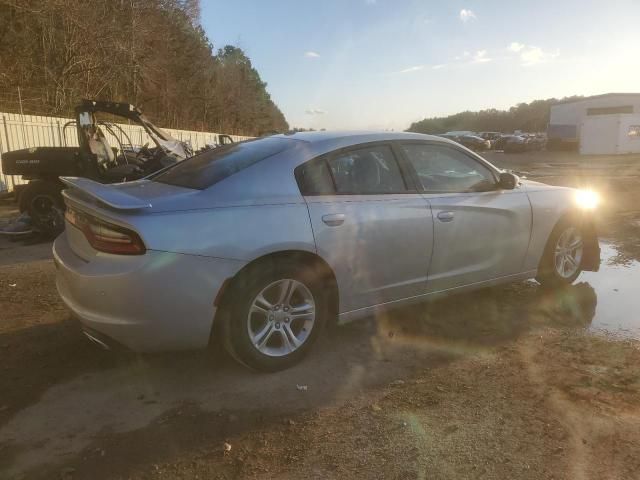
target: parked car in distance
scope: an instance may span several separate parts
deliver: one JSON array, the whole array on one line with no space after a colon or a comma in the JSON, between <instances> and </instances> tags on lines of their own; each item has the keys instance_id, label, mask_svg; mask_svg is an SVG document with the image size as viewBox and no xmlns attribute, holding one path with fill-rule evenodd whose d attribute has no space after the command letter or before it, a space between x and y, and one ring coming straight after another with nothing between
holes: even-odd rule
<instances>
[{"instance_id":1,"label":"parked car in distance","mask_svg":"<svg viewBox=\"0 0 640 480\"><path fill-rule=\"evenodd\" d=\"M545 148L547 142L546 135L542 134L520 133L516 134L503 134L492 142L492 147L497 150L503 150L507 153L518 153L535 150L541 150Z\"/></svg>"},{"instance_id":2,"label":"parked car in distance","mask_svg":"<svg viewBox=\"0 0 640 480\"><path fill-rule=\"evenodd\" d=\"M476 133L472 131L449 131L444 134L445 136L454 137L460 137L466 135L476 135Z\"/></svg>"},{"instance_id":3,"label":"parked car in distance","mask_svg":"<svg viewBox=\"0 0 640 480\"><path fill-rule=\"evenodd\" d=\"M458 141L459 136L451 133L445 133L441 134L437 134L437 136L443 138L456 142Z\"/></svg>"},{"instance_id":4,"label":"parked car in distance","mask_svg":"<svg viewBox=\"0 0 640 480\"><path fill-rule=\"evenodd\" d=\"M475 151L483 151L491 149L491 142L478 136L474 135L463 135L457 138L459 143L468 148Z\"/></svg>"},{"instance_id":5,"label":"parked car in distance","mask_svg":"<svg viewBox=\"0 0 640 480\"><path fill-rule=\"evenodd\" d=\"M490 149L491 145L490 141L484 139L474 134L461 134L458 132L448 132L437 136L448 139L458 143L472 150L477 151L482 151Z\"/></svg>"},{"instance_id":6,"label":"parked car in distance","mask_svg":"<svg viewBox=\"0 0 640 480\"><path fill-rule=\"evenodd\" d=\"M507 141L512 135L508 134L502 134L492 142L492 148L495 150L503 150L505 145Z\"/></svg>"},{"instance_id":7,"label":"parked car in distance","mask_svg":"<svg viewBox=\"0 0 640 480\"><path fill-rule=\"evenodd\" d=\"M480 137L491 142L491 148L494 148L494 142L502 136L502 132L481 132L477 135Z\"/></svg>"},{"instance_id":8,"label":"parked car in distance","mask_svg":"<svg viewBox=\"0 0 640 480\"><path fill-rule=\"evenodd\" d=\"M511 135L505 139L503 149L505 153L520 153L524 152L528 150L528 140L525 136L521 135Z\"/></svg>"},{"instance_id":9,"label":"parked car in distance","mask_svg":"<svg viewBox=\"0 0 640 480\"><path fill-rule=\"evenodd\" d=\"M496 284L535 278L545 286L572 284L582 270L598 270L600 255L592 215L598 199L591 193L529 181L501 170L461 145L435 136L407 133L353 133L307 132L256 139L206 151L141 181L108 185L81 178L65 178L66 228L53 245L58 292L79 319L88 338L104 346L119 345L141 352L203 348L220 335L230 353L242 363L256 369L272 371L292 366L306 354L327 322L346 323L392 307Z\"/></svg>"},{"instance_id":10,"label":"parked car in distance","mask_svg":"<svg viewBox=\"0 0 640 480\"><path fill-rule=\"evenodd\" d=\"M529 143L532 150L541 150L545 148L547 143L547 138L545 134L529 134Z\"/></svg>"}]
</instances>

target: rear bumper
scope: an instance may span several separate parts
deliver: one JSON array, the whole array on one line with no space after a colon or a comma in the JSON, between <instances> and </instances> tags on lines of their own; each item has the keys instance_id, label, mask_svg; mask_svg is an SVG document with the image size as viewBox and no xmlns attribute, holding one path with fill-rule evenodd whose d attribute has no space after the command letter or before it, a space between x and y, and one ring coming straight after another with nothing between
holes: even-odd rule
<instances>
[{"instance_id":1,"label":"rear bumper","mask_svg":"<svg viewBox=\"0 0 640 480\"><path fill-rule=\"evenodd\" d=\"M147 251L146 255L128 256L100 254L87 261L75 255L63 233L56 240L52 249L57 270L56 284L59 294L87 331L99 334L102 341L109 339L134 351L147 352L204 348L208 345L215 312L214 300L225 280L235 274L244 264L239 261L155 251Z\"/></svg>"}]
</instances>

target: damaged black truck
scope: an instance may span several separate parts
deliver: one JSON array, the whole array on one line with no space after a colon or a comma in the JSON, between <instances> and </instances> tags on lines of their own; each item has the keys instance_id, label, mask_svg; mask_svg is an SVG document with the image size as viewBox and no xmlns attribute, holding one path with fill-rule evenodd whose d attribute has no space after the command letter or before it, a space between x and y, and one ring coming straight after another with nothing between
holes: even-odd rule
<instances>
[{"instance_id":1,"label":"damaged black truck","mask_svg":"<svg viewBox=\"0 0 640 480\"><path fill-rule=\"evenodd\" d=\"M139 179L191 156L191 146L176 139L150 122L139 109L131 104L89 100L83 100L75 109L75 120L65 126L65 133L70 126L77 134L77 147L38 147L11 151L2 155L2 172L8 175L20 175L29 183L16 186L16 198L21 212L27 212L35 229L48 236L55 236L64 229L64 204L61 193L64 186L59 180L59 176L73 176L84 177L103 183L115 183ZM141 126L146 136L153 144L134 145L128 133L117 123L126 123Z\"/></svg>"}]
</instances>

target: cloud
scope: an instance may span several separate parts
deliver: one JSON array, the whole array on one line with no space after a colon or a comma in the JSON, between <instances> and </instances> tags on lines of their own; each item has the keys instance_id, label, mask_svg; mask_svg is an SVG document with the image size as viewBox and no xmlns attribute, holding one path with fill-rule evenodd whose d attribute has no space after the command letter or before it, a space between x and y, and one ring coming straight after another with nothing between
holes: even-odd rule
<instances>
[{"instance_id":1,"label":"cloud","mask_svg":"<svg viewBox=\"0 0 640 480\"><path fill-rule=\"evenodd\" d=\"M401 70L388 73L388 75L408 74L411 73L422 71L429 68L434 70L438 70L446 67L449 64L436 64L432 65L416 65L405 68Z\"/></svg>"},{"instance_id":2,"label":"cloud","mask_svg":"<svg viewBox=\"0 0 640 480\"><path fill-rule=\"evenodd\" d=\"M473 57L473 59L472 63L484 63L492 61L492 59L487 56L487 50L478 50Z\"/></svg>"},{"instance_id":3,"label":"cloud","mask_svg":"<svg viewBox=\"0 0 640 480\"><path fill-rule=\"evenodd\" d=\"M304 54L305 57L310 58L317 58L321 56L317 53L318 52L313 51L306 51Z\"/></svg>"},{"instance_id":4,"label":"cloud","mask_svg":"<svg viewBox=\"0 0 640 480\"><path fill-rule=\"evenodd\" d=\"M377 0L365 0L365 3L368 5L373 5L377 3Z\"/></svg>"},{"instance_id":5,"label":"cloud","mask_svg":"<svg viewBox=\"0 0 640 480\"><path fill-rule=\"evenodd\" d=\"M311 115L323 115L327 113L325 110L317 109L312 109L310 108L305 111L306 114Z\"/></svg>"},{"instance_id":6,"label":"cloud","mask_svg":"<svg viewBox=\"0 0 640 480\"><path fill-rule=\"evenodd\" d=\"M545 51L540 47L529 45L525 45L517 42L513 42L508 46L508 50L512 52L517 53L523 66L531 66L547 62L556 58L560 55L559 49L554 52Z\"/></svg>"},{"instance_id":7,"label":"cloud","mask_svg":"<svg viewBox=\"0 0 640 480\"><path fill-rule=\"evenodd\" d=\"M468 51L464 51L461 55L455 56L451 64L453 66L462 66L476 64L487 63L493 61L493 58L489 56L489 52L485 49L480 49L482 50L477 50L474 54ZM435 65L433 68L441 68L449 64Z\"/></svg>"},{"instance_id":8,"label":"cloud","mask_svg":"<svg viewBox=\"0 0 640 480\"><path fill-rule=\"evenodd\" d=\"M476 20L477 18L475 14L472 10L468 9L462 9L459 14L459 16L460 20L464 23L466 23L471 20Z\"/></svg>"},{"instance_id":9,"label":"cloud","mask_svg":"<svg viewBox=\"0 0 640 480\"><path fill-rule=\"evenodd\" d=\"M397 72L396 73L404 74L405 73L410 73L422 70L426 67L423 65L416 65L404 69Z\"/></svg>"},{"instance_id":10,"label":"cloud","mask_svg":"<svg viewBox=\"0 0 640 480\"><path fill-rule=\"evenodd\" d=\"M524 49L521 53L522 66L530 66L538 64L547 62L558 57L560 54L558 50L554 52L547 52L543 51L540 47L531 46Z\"/></svg>"}]
</instances>

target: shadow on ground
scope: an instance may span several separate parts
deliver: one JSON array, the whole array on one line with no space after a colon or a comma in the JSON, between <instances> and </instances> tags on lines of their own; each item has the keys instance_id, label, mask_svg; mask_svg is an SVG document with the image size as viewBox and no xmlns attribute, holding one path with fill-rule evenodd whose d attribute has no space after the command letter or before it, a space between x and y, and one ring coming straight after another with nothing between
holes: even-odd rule
<instances>
[{"instance_id":1,"label":"shadow on ground","mask_svg":"<svg viewBox=\"0 0 640 480\"><path fill-rule=\"evenodd\" d=\"M114 355L97 350L82 338L77 326L70 319L57 324L33 327L0 335L0 345L22 350L15 365L10 365L3 391L10 389L11 408L37 401L10 418L0 431L0 468L11 475L48 465L73 461L81 451L84 457L92 455L92 445L103 438L138 430L154 433L155 447L132 459L123 450L119 458L130 468L163 460L193 447L202 436L222 442L227 436L325 407L344 404L365 389L412 377L415 371L437 367L470 353L490 352L497 347L509 344L533 328L548 326L581 327L588 325L595 309L595 291L586 283L558 291L545 290L531 282L466 294L379 315L374 319L342 327L325 335L303 363L286 371L269 375L253 373L235 364L220 352L145 356ZM106 465L92 474L92 478L108 478ZM136 435L128 434L122 445L135 440ZM30 374L24 375L22 365L30 365ZM122 451L118 441L109 448Z\"/></svg>"}]
</instances>

